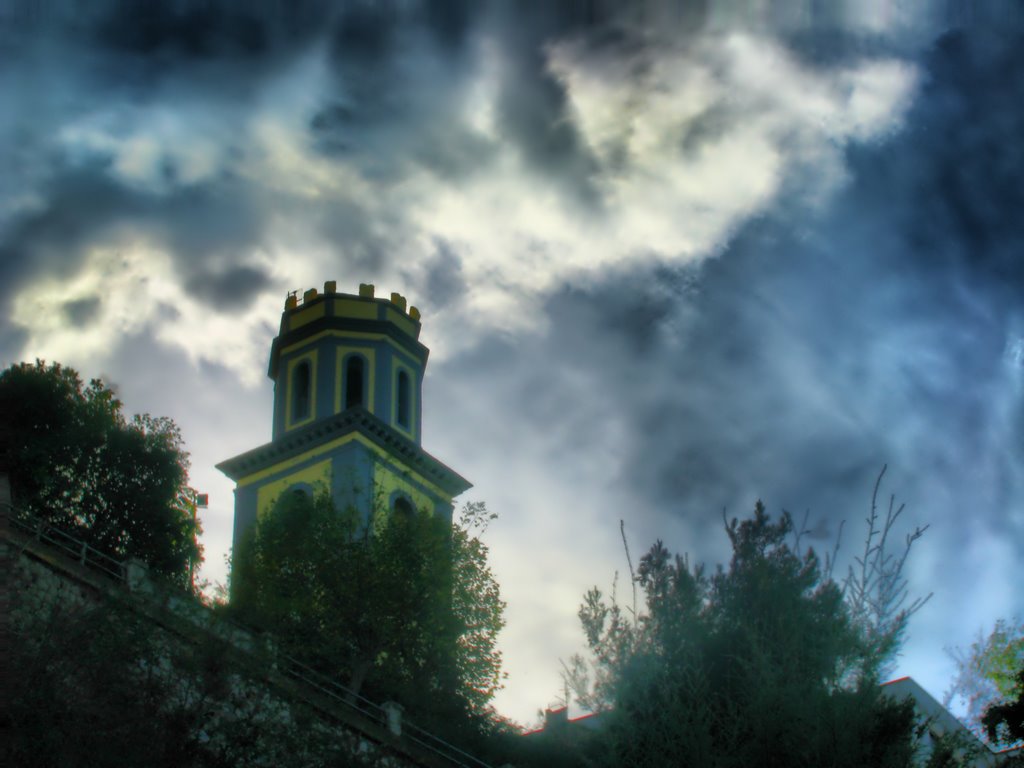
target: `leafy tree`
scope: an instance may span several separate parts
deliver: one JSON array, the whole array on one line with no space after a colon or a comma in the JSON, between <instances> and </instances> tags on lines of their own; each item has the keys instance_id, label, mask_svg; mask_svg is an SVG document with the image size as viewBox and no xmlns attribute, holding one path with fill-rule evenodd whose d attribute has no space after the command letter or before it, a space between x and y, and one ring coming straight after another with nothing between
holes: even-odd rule
<instances>
[{"instance_id":1,"label":"leafy tree","mask_svg":"<svg viewBox=\"0 0 1024 768\"><path fill-rule=\"evenodd\" d=\"M950 688L945 694L944 703L947 707L955 698L966 704L968 724L978 733L986 733L994 742L1003 743L1024 739L1024 726L1020 725L1020 700L1024 685L1024 621L1009 622L1000 618L986 638L980 633L967 651L957 649L949 652L957 666L957 673ZM1009 720L1002 720L1004 713ZM1013 722L1015 711L1017 720ZM997 727L1004 722L1003 728Z\"/></svg>"},{"instance_id":2,"label":"leafy tree","mask_svg":"<svg viewBox=\"0 0 1024 768\"><path fill-rule=\"evenodd\" d=\"M1008 697L1006 701L990 704L986 709L981 720L987 736L991 742L1008 746L1012 744L1024 744L1024 663L1019 668L1016 677L1016 688L1012 699Z\"/></svg>"},{"instance_id":3,"label":"leafy tree","mask_svg":"<svg viewBox=\"0 0 1024 768\"><path fill-rule=\"evenodd\" d=\"M483 502L470 502L464 505L451 531L452 583L452 610L457 634L455 657L456 672L462 696L472 712L478 715L491 714L489 702L500 688L503 677L501 670L502 655L497 648L498 633L505 624L504 616L505 602L501 600L500 588L488 564L488 549L480 537L497 515L488 512Z\"/></svg>"},{"instance_id":4,"label":"leafy tree","mask_svg":"<svg viewBox=\"0 0 1024 768\"><path fill-rule=\"evenodd\" d=\"M20 363L0 372L0 413L4 414L0 437L0 465L6 464L11 476L14 505L74 534L96 548L118 558L140 557L153 571L189 586L191 569L202 560L194 492L188 485L189 462L179 429L170 418L139 415L127 421L113 392L96 379L85 385L73 369L36 360L35 364Z\"/></svg>"},{"instance_id":5,"label":"leafy tree","mask_svg":"<svg viewBox=\"0 0 1024 768\"><path fill-rule=\"evenodd\" d=\"M453 721L452 714L484 718L490 698L500 685L500 655L495 647L505 605L486 562L487 549L475 534L489 519L482 504L468 506L454 532L443 519L423 512L408 515L388 514L378 507L367 522L352 508L337 510L328 492L322 488L311 497L302 493L284 494L236 553L232 574L232 606L247 620L272 631L285 650L321 672L344 682L354 695L364 692L376 699L394 698L415 712L418 720ZM424 710L415 710L420 702L430 702Z\"/></svg>"},{"instance_id":6,"label":"leafy tree","mask_svg":"<svg viewBox=\"0 0 1024 768\"><path fill-rule=\"evenodd\" d=\"M915 724L911 704L886 700L877 685L878 647L851 612L842 592L812 550L801 556L786 544L794 529L788 513L773 523L759 501L752 519L725 525L733 550L731 563L710 575L657 542L641 560L634 579L644 592L645 611L624 609L595 589L587 593L579 614L595 662L596 686L589 680L587 666L576 659L570 677L578 691L590 691L591 703L604 707L607 726L592 746L595 762L614 765L745 766L907 766L913 758Z\"/></svg>"}]
</instances>

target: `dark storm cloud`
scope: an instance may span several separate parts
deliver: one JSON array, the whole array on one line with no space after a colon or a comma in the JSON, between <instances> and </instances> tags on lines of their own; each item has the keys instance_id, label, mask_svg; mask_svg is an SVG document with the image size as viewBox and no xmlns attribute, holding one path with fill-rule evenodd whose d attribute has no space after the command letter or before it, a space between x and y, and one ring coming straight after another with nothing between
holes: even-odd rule
<instances>
[{"instance_id":1,"label":"dark storm cloud","mask_svg":"<svg viewBox=\"0 0 1024 768\"><path fill-rule=\"evenodd\" d=\"M771 506L829 521L833 532L842 518L859 523L875 475L888 462L890 486L902 498L926 506L913 512L921 522L932 521L950 537L1004 528L1009 514L1024 503L1024 370L1011 351L1020 347L1024 312L1024 161L1018 137L1024 135L1021 89L1024 71L1019 28L1008 23L998 35L951 31L922 60L926 82L900 136L850 152L851 183L827 210L813 215L781 209L743 227L721 255L697 267L632 270L552 294L545 307L549 331L492 357L460 360L458 376L508 378L508 406L543 434L561 431L563 449L618 439L622 471L610 484L629 487L639 503L623 514L644 517L681 516L719 537L720 511L743 515L759 495ZM1024 531L1015 529L1014 547L1024 557Z\"/></svg>"},{"instance_id":2,"label":"dark storm cloud","mask_svg":"<svg viewBox=\"0 0 1024 768\"><path fill-rule=\"evenodd\" d=\"M552 180L585 201L596 201L597 194L588 179L596 170L596 165L582 141L568 113L568 100L564 88L546 68L542 39L534 39L512 46L516 56L509 58L498 105L502 134L523 152L524 158L535 172Z\"/></svg>"},{"instance_id":3,"label":"dark storm cloud","mask_svg":"<svg viewBox=\"0 0 1024 768\"><path fill-rule=\"evenodd\" d=\"M147 224L156 235L171 248L178 262L186 273L198 268L213 258L241 254L260 245L266 232L266 210L272 200L256 192L240 181L231 179L214 181L178 189L174 193L152 199Z\"/></svg>"},{"instance_id":4,"label":"dark storm cloud","mask_svg":"<svg viewBox=\"0 0 1024 768\"><path fill-rule=\"evenodd\" d=\"M740 116L732 113L725 105L716 104L695 117L687 123L680 144L681 150L686 154L693 156L698 154L705 145L716 140L719 136L724 135L729 127L735 123Z\"/></svg>"},{"instance_id":5,"label":"dark storm cloud","mask_svg":"<svg viewBox=\"0 0 1024 768\"><path fill-rule=\"evenodd\" d=\"M244 10L212 3L164 4L93 3L87 10L56 3L49 12L23 13L0 31L17 74L4 98L2 165L15 170L18 183L0 182L0 202L7 203L0 233L0 311L9 316L13 297L41 275L76 275L92 247L125 247L134 237L169 253L183 282L195 298L232 310L243 306L270 282L252 263L251 252L265 247L269 223L275 215L332 247L345 270L371 275L401 255L409 226L401 209L369 210L372 201L327 195L311 200L253 182L246 168L256 150L243 142L262 88L320 40L331 41L332 69L320 108L307 117L311 147L358 170L372 184L399 180L415 164L449 180L484 171L496 148L452 120L469 75L470 37L481 16L478 4L466 2L301 4ZM159 135L158 156L125 174L122 149L169 115L182 122L177 134ZM187 168L194 138L213 151L211 164L196 178ZM209 133L188 124L215 106ZM227 304L218 288L227 282L235 287ZM111 118L97 126L89 122L97 111Z\"/></svg>"},{"instance_id":6,"label":"dark storm cloud","mask_svg":"<svg viewBox=\"0 0 1024 768\"><path fill-rule=\"evenodd\" d=\"M374 227L364 202L345 200L305 205L247 183L236 171L251 151L234 139L245 126L263 85L318 41L329 42L331 72L319 106L306 117L310 146L331 161L349 164L371 183L392 183L417 166L448 182L487 172L500 147L458 120L468 86L480 63L478 42L484 31L500 51L498 121L501 140L512 141L534 173L591 206L599 200L590 180L596 167L568 118L564 88L545 67L545 45L562 35L601 34L617 17L600 4L581 4L574 10L441 0L417 3L318 3L234 5L199 2L142 5L123 3L16 5L1 33L18 77L5 103L10 119L3 136L3 165L16 169L20 184L0 184L4 202L11 202L0 237L3 307L32 275L76 270L86 247L129 227L166 246L184 278L196 280L211 260L221 271L233 267L266 236L267 210L281 211L296 220L311 219L310 232L334 244L347 265L377 269L402 250L395 245L409 232L401 210L388 210L386 225ZM209 127L224 133L212 136L197 128L193 137L210 142L217 154L201 179L189 176L190 134L157 136L164 143L150 167L126 179L117 152L136 135L144 135L162 115L181 113L184 124L213 103L219 107ZM83 146L81 137L66 140L66 129L96 133L89 121L98 109L109 111L109 121L99 126L103 146ZM42 202L28 207L12 204L23 194Z\"/></svg>"},{"instance_id":7,"label":"dark storm cloud","mask_svg":"<svg viewBox=\"0 0 1024 768\"><path fill-rule=\"evenodd\" d=\"M125 54L187 58L239 57L250 58L265 55L272 46L308 40L317 34L331 15L331 4L320 1L295 0L291 2L216 3L203 0L178 0L172 3L140 3L127 0L96 0L87 4L72 2L37 2L33 0L16 0L7 7L3 20L11 27L33 34L52 33Z\"/></svg>"},{"instance_id":8,"label":"dark storm cloud","mask_svg":"<svg viewBox=\"0 0 1024 768\"><path fill-rule=\"evenodd\" d=\"M63 167L41 191L46 204L15 217L0 242L0 303L6 303L31 279L42 274L74 274L81 265L90 245L119 246L121 237L143 232L171 249L180 271L187 277L203 269L210 259L234 261L232 255L255 245L263 234L261 214L247 188L230 184L192 185L164 195L130 188L110 176L108 164L100 158L71 168Z\"/></svg>"},{"instance_id":9,"label":"dark storm cloud","mask_svg":"<svg viewBox=\"0 0 1024 768\"><path fill-rule=\"evenodd\" d=\"M9 117L1 123L3 165L16 170L17 184L3 185L4 220L0 230L0 307L6 316L12 297L35 277L48 274L75 275L90 247L123 247L123 238L140 237L169 248L185 276L214 256L250 244L262 234L262 214L255 209L253 193L229 176L214 176L195 182L183 178L178 152L188 147L165 145L148 178L126 179L116 166L118 146L147 125L132 125L123 115L114 122L110 147L85 147L78 141L62 142L63 131L106 109L134 109L154 104L157 85L176 82L180 93L218 92L219 88L239 90L238 79L229 73L254 77L254 70L267 71L250 62L236 68L229 62L216 72L207 68L203 78L188 69L189 63L224 54L227 58L256 53L245 41L245 23L235 29L236 14L212 10L212 4L187 3L179 5L107 3L89 4L38 4L33 12L17 5L0 33L10 55L9 85L0 107ZM15 202L24 197L29 205Z\"/></svg>"},{"instance_id":10,"label":"dark storm cloud","mask_svg":"<svg viewBox=\"0 0 1024 768\"><path fill-rule=\"evenodd\" d=\"M322 154L345 154L351 152L353 147L346 135L356 122L356 117L353 108L343 103L328 104L316 113L310 120L309 128L314 137L317 148Z\"/></svg>"},{"instance_id":11,"label":"dark storm cloud","mask_svg":"<svg viewBox=\"0 0 1024 768\"><path fill-rule=\"evenodd\" d=\"M24 329L18 328L8 323L4 323L0 325L0 359L3 363L14 362L20 359L21 353L28 338L28 332Z\"/></svg>"},{"instance_id":12,"label":"dark storm cloud","mask_svg":"<svg viewBox=\"0 0 1024 768\"><path fill-rule=\"evenodd\" d=\"M34 209L15 217L6 230L0 243L0 301L7 300L22 287L24 280L40 274L72 273L80 265L85 245L118 221L130 220L143 213L147 207L145 201L109 180L102 163L67 171L50 182L42 196L45 201L41 209Z\"/></svg>"},{"instance_id":13,"label":"dark storm cloud","mask_svg":"<svg viewBox=\"0 0 1024 768\"><path fill-rule=\"evenodd\" d=\"M500 61L497 124L502 140L515 147L531 171L573 198L592 206L601 203L591 180L598 168L575 128L564 87L546 66L549 43L568 37L593 38L599 47L608 37L619 38L616 28L623 14L601 4L570 5L436 2L412 5L400 14L389 3L343 6L332 23L329 34L334 92L309 122L314 147L326 154L354 159L374 178L390 179L405 171L404 161L409 158L449 180L484 171L495 150L485 139L453 122L469 79L480 64L481 49L471 44L476 32L496 47Z\"/></svg>"},{"instance_id":14,"label":"dark storm cloud","mask_svg":"<svg viewBox=\"0 0 1024 768\"><path fill-rule=\"evenodd\" d=\"M1005 284L1009 299L1021 304L1024 293L1024 224L1019 213L1024 209L1024 151L1018 137L1024 134L1024 51L1018 43L1024 33L1024 14L1009 14L998 32L992 29L951 32L940 39L928 59L930 78L914 116L915 130L884 158L888 165L870 164L866 170L883 178L896 179L913 198L913 204L900 207L907 244L922 261L938 259L958 266L967 278Z\"/></svg>"},{"instance_id":15,"label":"dark storm cloud","mask_svg":"<svg viewBox=\"0 0 1024 768\"><path fill-rule=\"evenodd\" d=\"M502 46L502 73L501 90L497 105L501 135L519 150L528 167L537 175L554 184L572 198L588 206L601 206L600 194L592 182L599 168L579 134L570 113L565 85L559 81L547 66L548 45L560 39L576 39L597 45L610 36L617 39L617 14L599 4L584 3L577 6L515 5L498 5L493 24Z\"/></svg>"},{"instance_id":16,"label":"dark storm cloud","mask_svg":"<svg viewBox=\"0 0 1024 768\"><path fill-rule=\"evenodd\" d=\"M436 306L443 306L461 300L466 294L468 289L462 271L462 265L460 257L452 245L444 240L437 240L435 253L426 270L427 274L424 286L426 295L430 297L430 302Z\"/></svg>"},{"instance_id":17,"label":"dark storm cloud","mask_svg":"<svg viewBox=\"0 0 1024 768\"><path fill-rule=\"evenodd\" d=\"M219 7L213 4L174 5L161 3L151 4L135 4L119 3L97 22L97 35L101 41L112 48L148 55L159 52L168 52L197 57L230 54L254 56L264 53L267 49L269 32L265 20L240 8Z\"/></svg>"},{"instance_id":18,"label":"dark storm cloud","mask_svg":"<svg viewBox=\"0 0 1024 768\"><path fill-rule=\"evenodd\" d=\"M100 298L95 296L66 302L62 305L62 309L69 323L76 326L82 326L90 324L97 316L99 312L101 304Z\"/></svg>"},{"instance_id":19,"label":"dark storm cloud","mask_svg":"<svg viewBox=\"0 0 1024 768\"><path fill-rule=\"evenodd\" d=\"M408 4L376 3L352 3L339 5L323 35L328 42L330 82L308 124L311 147L319 153L358 168L365 178L384 184L406 177L413 166L423 166L445 178L458 178L481 170L495 150L458 122L464 90L475 72L471 36L480 21L485 5L463 2L425 2Z\"/></svg>"},{"instance_id":20,"label":"dark storm cloud","mask_svg":"<svg viewBox=\"0 0 1024 768\"><path fill-rule=\"evenodd\" d=\"M245 265L232 267L219 272L202 271L194 274L186 281L186 288L190 294L224 311L232 311L246 308L256 296L271 284L270 276L258 269Z\"/></svg>"}]
</instances>

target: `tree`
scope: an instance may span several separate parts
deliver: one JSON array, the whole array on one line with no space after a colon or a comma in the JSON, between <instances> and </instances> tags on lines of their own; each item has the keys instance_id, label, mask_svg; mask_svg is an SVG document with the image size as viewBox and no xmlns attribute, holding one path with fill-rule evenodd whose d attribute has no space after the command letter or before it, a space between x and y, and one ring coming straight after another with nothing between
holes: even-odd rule
<instances>
[{"instance_id":1,"label":"tree","mask_svg":"<svg viewBox=\"0 0 1024 768\"><path fill-rule=\"evenodd\" d=\"M883 466L876 480L872 493L870 511L865 521L867 528L862 552L855 557L843 582L843 593L853 621L857 624L864 637L874 647L870 656L878 665L876 675L886 677L891 671L891 663L897 654L910 617L928 602L933 594L913 599L908 603L908 581L902 572L913 545L926 531L928 526L919 527L905 536L902 550L896 554L892 552L890 538L905 507L904 503L896 506L895 495L890 495L884 520L879 513L878 494L888 466ZM843 524L834 550L826 559L825 578L831 580L833 567L840 548ZM800 533L797 533L795 548L799 549Z\"/></svg>"},{"instance_id":2,"label":"tree","mask_svg":"<svg viewBox=\"0 0 1024 768\"><path fill-rule=\"evenodd\" d=\"M482 504L468 505L453 531L442 518L420 511L410 515L390 514L378 505L366 522L354 508L337 509L328 491L320 489L311 497L303 493L286 493L252 531L235 556L232 573L233 605L243 618L270 631L288 652L321 672L343 681L354 694L365 692L379 700L394 698L413 711L422 701L430 704L416 714L442 720L445 715L483 716L500 682L500 656L495 647L497 634L504 623L499 589L486 563L487 550L476 534L489 518Z\"/></svg>"},{"instance_id":3,"label":"tree","mask_svg":"<svg viewBox=\"0 0 1024 768\"><path fill-rule=\"evenodd\" d=\"M118 559L141 558L153 571L190 587L192 568L202 560L197 538L201 528L195 516L195 493L188 485L189 461L179 429L171 419L144 414L127 421L113 392L94 378L86 387L73 369L37 360L34 364L18 363L0 373L0 413L4 414L0 440L0 461L10 472L15 506L59 527Z\"/></svg>"},{"instance_id":4,"label":"tree","mask_svg":"<svg viewBox=\"0 0 1024 768\"><path fill-rule=\"evenodd\" d=\"M470 502L464 505L451 532L451 548L453 580L452 609L457 634L455 662L461 693L472 712L478 715L490 714L490 701L501 686L502 675L501 668L502 656L497 647L498 633L505 624L504 616L505 602L501 600L500 588L488 564L488 549L480 537L497 515L488 512L483 502Z\"/></svg>"},{"instance_id":5,"label":"tree","mask_svg":"<svg viewBox=\"0 0 1024 768\"><path fill-rule=\"evenodd\" d=\"M657 542L641 560L634 579L643 591L645 610L624 609L595 589L587 593L579 614L595 662L597 703L604 706L607 726L593 749L596 762L620 765L739 766L907 766L914 753L914 715L910 704L885 700L874 677L879 665L877 644L865 632L813 550L801 556L786 544L794 529L788 513L773 523L759 501L752 519L725 524L734 554L728 567L709 575ZM586 668L576 660L576 688L587 688Z\"/></svg>"},{"instance_id":6,"label":"tree","mask_svg":"<svg viewBox=\"0 0 1024 768\"><path fill-rule=\"evenodd\" d=\"M1006 743L1024 739L1024 728L1020 724L1020 700L1024 686L1024 622L1017 620L1010 623L1000 618L986 638L980 631L967 652L957 649L948 652L957 664L957 673L950 688L944 696L944 704L948 707L955 698L966 705L968 723L977 734L986 733L994 743ZM1018 722L1013 722L1014 712ZM1010 719L1004 721L1003 715Z\"/></svg>"},{"instance_id":7,"label":"tree","mask_svg":"<svg viewBox=\"0 0 1024 768\"><path fill-rule=\"evenodd\" d=\"M1011 700L1010 696L1002 702L990 704L986 709L982 717L981 722L988 738L991 742L1008 746L1024 744L1024 663L1019 668L1015 679L1016 687Z\"/></svg>"}]
</instances>

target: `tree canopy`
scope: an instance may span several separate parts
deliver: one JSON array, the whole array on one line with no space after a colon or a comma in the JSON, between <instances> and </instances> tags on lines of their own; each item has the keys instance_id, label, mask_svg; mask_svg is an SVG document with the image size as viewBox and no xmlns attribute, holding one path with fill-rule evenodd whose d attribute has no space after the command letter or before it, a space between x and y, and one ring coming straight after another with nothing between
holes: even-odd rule
<instances>
[{"instance_id":1,"label":"tree canopy","mask_svg":"<svg viewBox=\"0 0 1024 768\"><path fill-rule=\"evenodd\" d=\"M244 618L271 631L289 653L346 684L355 693L365 692L377 699L393 698L414 711L417 702L430 701L429 713L434 718L454 714L483 715L501 680L497 635L504 623L500 592L486 561L487 549L475 534L488 518L483 504L467 505L460 523L451 528L446 520L422 511L406 515L389 512L378 505L367 522L354 508L337 509L326 489L311 495L287 492L258 524L236 553L232 571L232 605Z\"/></svg>"},{"instance_id":2,"label":"tree canopy","mask_svg":"<svg viewBox=\"0 0 1024 768\"><path fill-rule=\"evenodd\" d=\"M966 705L968 724L979 734L983 733L995 744L1008 744L1024 740L1024 725L1021 702L1024 697L1024 622L999 619L986 637L980 632L967 651L956 649L949 652L956 663L957 671L951 687L946 693L944 702L947 706L955 699L959 699Z\"/></svg>"},{"instance_id":3,"label":"tree canopy","mask_svg":"<svg viewBox=\"0 0 1024 768\"><path fill-rule=\"evenodd\" d=\"M593 660L592 667L576 656L567 676L584 706L603 710L608 726L597 736L596 762L615 765L742 766L907 766L913 754L914 715L908 704L885 700L877 686L878 646L852 614L841 588L831 579L813 549L801 555L787 544L794 527L787 513L774 523L759 501L751 519L725 525L733 552L729 566L710 574L657 542L642 558L634 578L643 591L644 609L624 607L595 588L587 593L579 614Z\"/></svg>"},{"instance_id":4,"label":"tree canopy","mask_svg":"<svg viewBox=\"0 0 1024 768\"><path fill-rule=\"evenodd\" d=\"M189 461L178 426L169 418L142 414L126 420L116 395L97 378L84 385L77 372L70 368L37 360L34 364L20 363L0 372L0 412L4 415L0 434L0 465L7 464L15 506L70 532L96 548L118 558L140 557L154 571L188 586L192 567L201 561L194 492L188 485Z\"/></svg>"},{"instance_id":5,"label":"tree canopy","mask_svg":"<svg viewBox=\"0 0 1024 768\"><path fill-rule=\"evenodd\" d=\"M1016 674L1014 687L1004 700L992 703L986 709L981 719L986 735L991 742L1007 746L1024 744L1024 663L1021 663Z\"/></svg>"}]
</instances>

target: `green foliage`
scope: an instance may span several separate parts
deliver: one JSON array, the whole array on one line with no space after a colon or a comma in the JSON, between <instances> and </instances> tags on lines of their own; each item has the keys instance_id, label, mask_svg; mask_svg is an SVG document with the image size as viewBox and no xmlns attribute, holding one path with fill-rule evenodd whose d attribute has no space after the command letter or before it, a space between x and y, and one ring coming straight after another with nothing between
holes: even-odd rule
<instances>
[{"instance_id":1,"label":"green foliage","mask_svg":"<svg viewBox=\"0 0 1024 768\"><path fill-rule=\"evenodd\" d=\"M14 365L0 373L0 413L4 414L0 440L0 464L8 465L15 505L75 535L92 546L119 559L134 557L144 560L153 571L190 587L190 569L201 561L193 491L188 485L188 459L179 429L170 418L139 415L127 421L113 392L96 379L84 386L75 370L38 362Z\"/></svg>"},{"instance_id":2,"label":"green foliage","mask_svg":"<svg viewBox=\"0 0 1024 768\"><path fill-rule=\"evenodd\" d=\"M1018 668L1015 682L1016 686L1006 697L1004 701L991 704L987 707L982 717L981 722L988 738L991 742L1007 746L1024 744L1024 662Z\"/></svg>"},{"instance_id":3,"label":"green foliage","mask_svg":"<svg viewBox=\"0 0 1024 768\"><path fill-rule=\"evenodd\" d=\"M1021 676L1024 672L1024 621L1009 622L999 619L987 637L980 632L967 651L959 649L949 652L957 666L956 677L943 699L947 707L956 697L966 704L968 723L976 733L990 733L989 738L999 744L1024 739L1024 733L1013 737L1013 723L1007 722L1004 726L990 731L984 721L986 709L994 707L991 719L998 725L998 713L1005 711L1011 716L1014 711L1011 699L1019 700L1024 686ZM1000 703L1005 701L1006 709ZM999 735L1006 734L1008 739Z\"/></svg>"},{"instance_id":4,"label":"green foliage","mask_svg":"<svg viewBox=\"0 0 1024 768\"><path fill-rule=\"evenodd\" d=\"M485 716L488 702L500 684L500 656L495 647L504 605L486 561L487 550L472 530L487 519L483 505L468 508L464 525L451 530L446 521L421 511L406 517L376 509L371 520L363 521L354 509L337 510L328 492L320 490L312 498L300 492L283 496L236 553L232 576L232 605L244 619L270 630L287 652L353 690L379 700L396 699L423 723Z\"/></svg>"},{"instance_id":5,"label":"green foliage","mask_svg":"<svg viewBox=\"0 0 1024 768\"><path fill-rule=\"evenodd\" d=\"M490 714L489 703L501 685L502 676L501 667L502 657L497 648L498 633L505 624L504 616L505 602L501 600L500 588L488 564L488 549L480 537L496 515L487 511L484 502L470 502L465 505L451 531L452 585L452 610L456 635L455 664L460 693L473 713L478 715Z\"/></svg>"},{"instance_id":6,"label":"green foliage","mask_svg":"<svg viewBox=\"0 0 1024 768\"><path fill-rule=\"evenodd\" d=\"M877 649L851 615L841 589L827 577L814 551L799 555L786 544L794 529L788 515L773 523L759 501L752 519L725 525L733 550L731 563L710 576L681 557L671 555L659 540L642 559L634 579L644 593L646 610L633 615L595 589L587 593L579 614L594 660L595 682L581 659L575 659L568 678L585 702L603 708L607 726L591 748L597 764L644 766L909 766L913 753L914 716L910 705L883 699L875 678Z\"/></svg>"}]
</instances>

